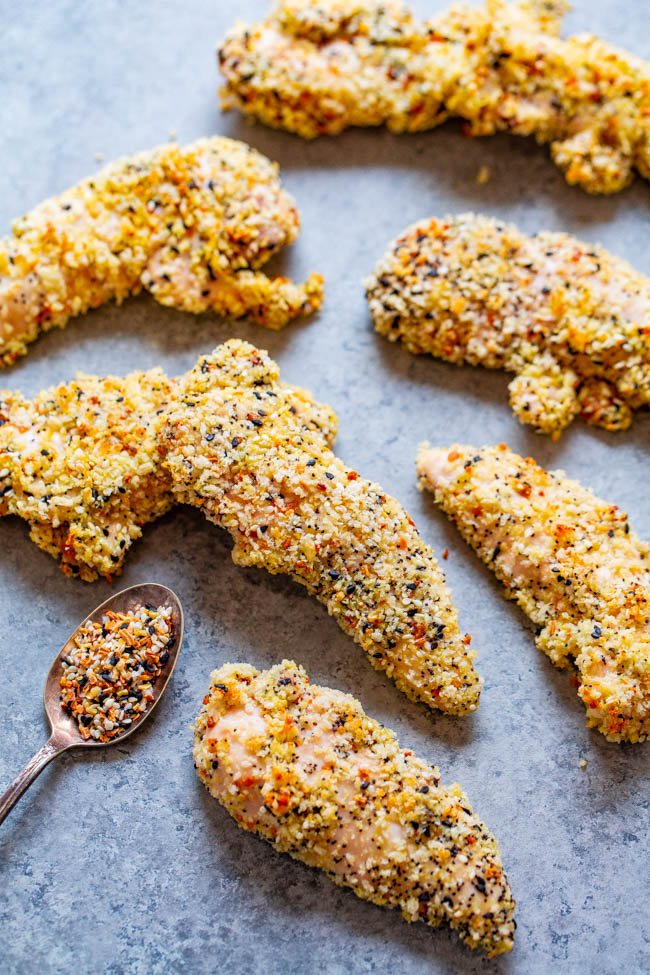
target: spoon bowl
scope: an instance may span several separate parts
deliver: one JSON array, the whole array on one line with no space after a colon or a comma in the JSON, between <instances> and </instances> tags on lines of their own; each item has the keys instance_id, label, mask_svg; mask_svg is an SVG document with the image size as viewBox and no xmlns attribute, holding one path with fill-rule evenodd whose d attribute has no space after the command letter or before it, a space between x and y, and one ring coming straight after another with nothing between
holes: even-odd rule
<instances>
[{"instance_id":1,"label":"spoon bowl","mask_svg":"<svg viewBox=\"0 0 650 975\"><path fill-rule=\"evenodd\" d=\"M77 747L107 747L121 742L135 731L151 714L163 694L173 672L182 642L184 621L180 600L172 590L162 585L149 583L130 587L113 595L90 613L73 632L54 659L46 678L43 701L51 732L50 738L32 758L14 781L0 798L0 824L27 788L53 758L65 751ZM171 642L166 646L168 657L159 674L152 682L153 698L146 711L137 715L129 727L120 729L119 733L108 741L100 741L82 736L77 721L61 704L60 680L63 672L62 659L75 651L75 639L82 628L93 622L100 622L107 611L119 613L129 612L142 605L155 609L170 607Z\"/></svg>"}]
</instances>

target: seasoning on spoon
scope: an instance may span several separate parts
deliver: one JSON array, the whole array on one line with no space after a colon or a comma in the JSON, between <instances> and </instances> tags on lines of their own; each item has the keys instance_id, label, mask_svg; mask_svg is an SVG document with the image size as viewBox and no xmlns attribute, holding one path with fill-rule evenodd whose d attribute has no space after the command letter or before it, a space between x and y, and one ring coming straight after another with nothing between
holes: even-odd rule
<instances>
[{"instance_id":1,"label":"seasoning on spoon","mask_svg":"<svg viewBox=\"0 0 650 975\"><path fill-rule=\"evenodd\" d=\"M76 720L83 738L105 743L115 737L146 711L154 700L153 683L169 658L168 649L174 642L171 607L153 608L145 604L126 612L106 611L100 621L91 621L79 630L74 639L74 650L62 658L63 673L60 679L62 705Z\"/></svg>"}]
</instances>

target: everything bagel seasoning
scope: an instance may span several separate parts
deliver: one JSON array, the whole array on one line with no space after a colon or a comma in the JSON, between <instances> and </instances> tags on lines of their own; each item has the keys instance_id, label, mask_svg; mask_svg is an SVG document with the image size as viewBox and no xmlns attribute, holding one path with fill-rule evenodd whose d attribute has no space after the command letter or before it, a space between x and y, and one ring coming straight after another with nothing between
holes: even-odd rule
<instances>
[{"instance_id":1,"label":"everything bagel seasoning","mask_svg":"<svg viewBox=\"0 0 650 975\"><path fill-rule=\"evenodd\" d=\"M146 605L140 605L125 613L106 612L100 622L92 622L81 628L74 640L75 649L62 659L63 672L60 680L62 705L76 720L83 738L105 743L129 729L135 720L146 712L154 700L153 685L169 658L169 649L175 640L170 606L156 609Z\"/></svg>"}]
</instances>

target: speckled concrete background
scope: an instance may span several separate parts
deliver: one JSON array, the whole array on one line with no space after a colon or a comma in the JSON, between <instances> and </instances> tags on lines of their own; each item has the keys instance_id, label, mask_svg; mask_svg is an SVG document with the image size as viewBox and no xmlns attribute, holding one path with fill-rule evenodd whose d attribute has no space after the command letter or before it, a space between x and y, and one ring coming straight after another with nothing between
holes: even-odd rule
<instances>
[{"instance_id":1,"label":"speckled concrete background","mask_svg":"<svg viewBox=\"0 0 650 975\"><path fill-rule=\"evenodd\" d=\"M479 712L466 721L431 714L404 699L302 589L288 580L232 566L227 537L191 510L176 510L147 531L113 589L151 579L169 584L181 595L186 611L186 641L172 684L157 713L136 737L106 753L69 755L47 769L0 829L0 970L3 975L80 971L110 973L408 973L640 973L650 971L648 912L648 745L619 746L589 732L569 678L535 650L527 622L415 484L413 458L418 441L506 442L548 466L561 466L628 510L638 533L650 537L648 497L650 415L641 416L628 434L609 435L576 423L557 446L519 427L506 405L506 375L418 360L372 334L360 282L396 232L420 217L470 209L513 219L525 230L564 229L603 243L650 274L649 230L650 186L640 183L612 199L594 199L567 187L542 150L516 137L467 141L456 123L417 137L393 137L380 130L309 143L218 113L214 47L235 15L259 19L267 7L261 0L218 2L25 0L2 8L0 225L96 169L95 154L110 158L164 141L173 128L183 142L215 131L247 140L278 161L303 215L303 236L276 266L299 278L315 268L327 276L327 302L320 316L278 334L205 316L200 320L162 309L146 296L98 311L45 338L1 382L29 393L81 371L118 373L159 363L173 374L189 367L197 355L234 334L266 347L280 362L285 380L306 384L340 413L339 451L346 461L401 499L436 552L450 548L446 570L463 626L472 632L486 686ZM471 953L449 932L405 925L398 915L372 907L244 833L200 787L192 769L190 724L198 709L212 668L227 660L248 660L265 667L286 655L303 662L313 679L357 694L367 711L397 731L402 742L438 764L446 781L459 780L498 839L518 903L518 941L512 955L491 961ZM66 581L53 560L30 544L23 522L0 521L0 784L7 783L47 736L40 695L49 661L79 620L112 591L109 584ZM569 30L589 29L650 58L645 1L577 0ZM487 186L475 182L481 164L492 172Z\"/></svg>"}]
</instances>

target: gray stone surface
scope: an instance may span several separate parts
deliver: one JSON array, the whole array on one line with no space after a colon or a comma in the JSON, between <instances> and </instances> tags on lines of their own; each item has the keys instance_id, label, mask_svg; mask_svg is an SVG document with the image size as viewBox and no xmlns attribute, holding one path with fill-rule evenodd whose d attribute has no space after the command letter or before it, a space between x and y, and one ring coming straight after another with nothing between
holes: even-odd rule
<instances>
[{"instance_id":1,"label":"gray stone surface","mask_svg":"<svg viewBox=\"0 0 650 975\"><path fill-rule=\"evenodd\" d=\"M327 303L320 315L278 334L205 316L199 320L160 308L147 296L96 312L45 338L0 382L30 393L82 371L121 372L158 363L173 373L186 369L201 352L234 334L263 345L279 360L285 379L307 385L340 413L339 452L359 470L378 480L407 506L428 542L451 553L445 567L463 625L473 636L486 686L479 711L468 720L446 718L409 703L302 589L288 580L231 565L228 538L191 510L176 510L147 531L113 588L153 579L173 586L183 599L187 619L186 642L168 695L148 726L122 746L103 753L69 755L46 770L0 829L0 973L109 972L356 973L639 973L650 971L648 915L648 745L613 745L585 729L583 709L568 681L534 647L529 624L415 484L413 458L419 441L506 442L546 465L561 466L628 511L638 533L650 537L648 494L650 415L639 417L630 432L612 436L576 423L557 445L518 426L506 405L506 376L414 358L372 334L360 283L393 235L421 216L472 209L513 219L525 230L564 229L600 241L650 274L648 239L649 186L640 182L612 199L593 199L567 187L542 148L515 137L467 141L456 123L417 137L393 137L380 130L309 143L218 113L214 46L234 17L259 18L267 7L262 1L216 2L28 0L2 9L0 224L93 171L97 152L107 159L164 141L173 127L182 142L214 131L246 139L278 161L303 214L304 234L276 266L298 277L316 268L327 276ZM372 907L241 831L199 785L192 769L190 730L213 667L227 660L247 660L264 667L287 655L303 663L313 679L355 693L369 712L397 731L402 743L439 764L445 781L460 781L499 840L518 905L518 941L511 956L492 961L468 951L450 932L406 925L397 914ZM0 783L8 782L46 737L40 694L49 661L80 618L113 590L105 581L91 585L66 580L53 560L30 544L23 522L0 521ZM591 29L650 58L646 3L577 0L569 29ZM481 164L492 171L486 186L475 182Z\"/></svg>"}]
</instances>

